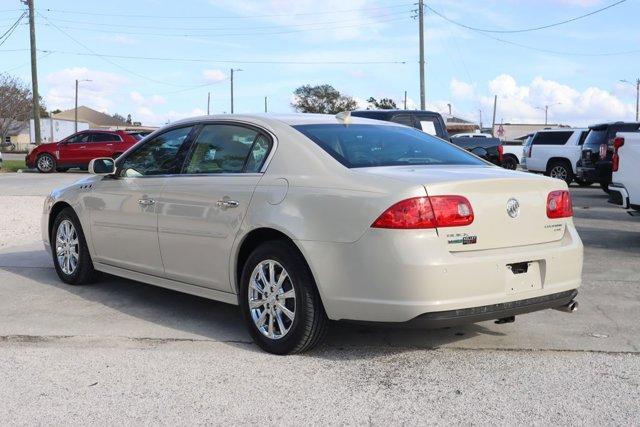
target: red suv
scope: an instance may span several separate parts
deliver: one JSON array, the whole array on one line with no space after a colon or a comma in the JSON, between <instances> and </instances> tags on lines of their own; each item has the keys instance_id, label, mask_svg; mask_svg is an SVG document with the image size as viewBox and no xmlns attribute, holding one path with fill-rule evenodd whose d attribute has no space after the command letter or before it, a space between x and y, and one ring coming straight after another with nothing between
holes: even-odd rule
<instances>
[{"instance_id":1,"label":"red suv","mask_svg":"<svg viewBox=\"0 0 640 427\"><path fill-rule=\"evenodd\" d=\"M123 131L86 130L73 134L59 142L42 144L33 149L26 157L26 164L30 169L35 167L41 172L46 173L54 171L64 172L73 167L86 169L92 159L100 157L117 157L139 141L135 136Z\"/></svg>"}]
</instances>

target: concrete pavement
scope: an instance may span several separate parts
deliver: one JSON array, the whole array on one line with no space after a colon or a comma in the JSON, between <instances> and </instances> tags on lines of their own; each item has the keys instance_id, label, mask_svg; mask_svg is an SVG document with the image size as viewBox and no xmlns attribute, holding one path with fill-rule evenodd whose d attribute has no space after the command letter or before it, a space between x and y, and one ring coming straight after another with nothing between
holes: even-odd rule
<instances>
[{"instance_id":1,"label":"concrete pavement","mask_svg":"<svg viewBox=\"0 0 640 427\"><path fill-rule=\"evenodd\" d=\"M262 353L252 344L235 307L109 276L93 286L71 287L60 283L39 240L39 218L43 195L55 186L81 178L79 174L0 174L0 303L0 392L0 418L11 424L159 423L168 424L215 423L425 423L478 423L639 424L640 387L640 220L606 203L606 195L598 188L573 188L576 222L585 245L584 283L579 295L580 311L571 315L550 310L518 317L514 324L496 325L491 322L433 331L334 324L325 345L307 354L279 358Z\"/></svg>"}]
</instances>

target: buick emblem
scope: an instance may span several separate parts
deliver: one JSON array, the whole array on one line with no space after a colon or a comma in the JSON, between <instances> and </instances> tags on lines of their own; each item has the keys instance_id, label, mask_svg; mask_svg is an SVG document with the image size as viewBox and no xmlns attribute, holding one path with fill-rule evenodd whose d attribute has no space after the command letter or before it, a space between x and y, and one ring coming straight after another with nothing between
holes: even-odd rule
<instances>
[{"instance_id":1,"label":"buick emblem","mask_svg":"<svg viewBox=\"0 0 640 427\"><path fill-rule=\"evenodd\" d=\"M520 206L518 201L514 198L510 198L507 203L506 208L508 215L512 218L516 218L519 216L520 212Z\"/></svg>"}]
</instances>

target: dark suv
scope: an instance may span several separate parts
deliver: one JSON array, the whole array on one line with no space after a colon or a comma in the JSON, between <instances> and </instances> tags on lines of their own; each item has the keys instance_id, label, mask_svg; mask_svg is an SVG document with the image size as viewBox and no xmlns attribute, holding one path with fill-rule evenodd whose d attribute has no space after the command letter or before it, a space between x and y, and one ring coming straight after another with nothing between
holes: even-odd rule
<instances>
[{"instance_id":1,"label":"dark suv","mask_svg":"<svg viewBox=\"0 0 640 427\"><path fill-rule=\"evenodd\" d=\"M614 150L613 141L617 132L636 132L640 131L640 123L632 122L615 122L589 126L589 132L584 142L581 157L577 165L577 176L580 180L590 182L599 182L603 190L608 193L608 187L612 180L612 159Z\"/></svg>"},{"instance_id":2,"label":"dark suv","mask_svg":"<svg viewBox=\"0 0 640 427\"><path fill-rule=\"evenodd\" d=\"M503 154L502 142L497 138L485 138L463 137L450 139L445 122L441 115L437 112L420 110L359 110L350 112L352 116L361 117L397 123L412 127L450 142L496 165L502 166Z\"/></svg>"}]
</instances>

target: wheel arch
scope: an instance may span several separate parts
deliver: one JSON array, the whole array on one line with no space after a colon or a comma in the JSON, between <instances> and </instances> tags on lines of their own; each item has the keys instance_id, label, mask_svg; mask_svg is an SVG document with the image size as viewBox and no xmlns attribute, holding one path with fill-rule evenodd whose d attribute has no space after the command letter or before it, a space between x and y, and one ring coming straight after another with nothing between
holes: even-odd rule
<instances>
[{"instance_id":1,"label":"wheel arch","mask_svg":"<svg viewBox=\"0 0 640 427\"><path fill-rule=\"evenodd\" d=\"M48 222L48 236L51 240L52 231L55 220L59 213L66 208L70 208L75 211L71 205L65 201L57 201L52 207L49 213Z\"/></svg>"},{"instance_id":2,"label":"wheel arch","mask_svg":"<svg viewBox=\"0 0 640 427\"><path fill-rule=\"evenodd\" d=\"M504 152L503 157L507 158L505 157L513 158L511 159L515 160L516 164L520 164L520 163L517 156L515 154L511 153L505 153Z\"/></svg>"},{"instance_id":3,"label":"wheel arch","mask_svg":"<svg viewBox=\"0 0 640 427\"><path fill-rule=\"evenodd\" d=\"M283 231L268 227L261 227L252 230L243 236L242 240L238 245L235 255L232 259L232 287L238 295L239 291L240 278L244 265L252 251L264 242L277 240L286 242L299 253L306 265L317 289L319 290L311 267L303 252L293 239Z\"/></svg>"},{"instance_id":4,"label":"wheel arch","mask_svg":"<svg viewBox=\"0 0 640 427\"><path fill-rule=\"evenodd\" d=\"M571 171L573 172L573 167L571 162L568 158L564 157L552 157L548 159L545 170L549 171L550 166L555 163L560 163L560 162L568 164Z\"/></svg>"}]
</instances>

